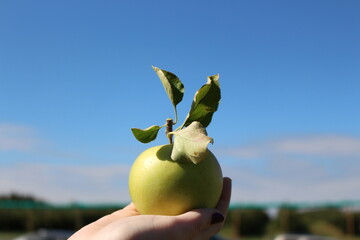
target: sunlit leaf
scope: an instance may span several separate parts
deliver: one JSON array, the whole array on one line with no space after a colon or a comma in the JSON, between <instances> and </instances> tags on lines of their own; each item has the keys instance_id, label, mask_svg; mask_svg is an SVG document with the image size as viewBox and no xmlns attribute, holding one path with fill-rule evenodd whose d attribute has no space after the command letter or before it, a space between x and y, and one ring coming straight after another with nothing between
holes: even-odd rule
<instances>
[{"instance_id":1,"label":"sunlit leaf","mask_svg":"<svg viewBox=\"0 0 360 240\"><path fill-rule=\"evenodd\" d=\"M203 127L207 127L210 123L213 115L215 111L217 111L220 102L221 96L219 81L219 74L208 77L207 83L200 88L196 93L190 110L185 120L183 127L189 126L192 122L197 121L201 123Z\"/></svg>"},{"instance_id":2,"label":"sunlit leaf","mask_svg":"<svg viewBox=\"0 0 360 240\"><path fill-rule=\"evenodd\" d=\"M184 93L184 86L182 83L176 75L172 73L158 68L153 66L153 68L156 73L160 79L163 85L168 96L174 107L176 107L177 104L182 101Z\"/></svg>"},{"instance_id":3,"label":"sunlit leaf","mask_svg":"<svg viewBox=\"0 0 360 240\"><path fill-rule=\"evenodd\" d=\"M183 161L184 159L192 162L196 164L203 160L206 157L208 144L213 142L212 138L208 137L205 129L200 122L192 122L189 126L181 130L170 133L174 135L174 142L171 157L175 161Z\"/></svg>"},{"instance_id":4,"label":"sunlit leaf","mask_svg":"<svg viewBox=\"0 0 360 240\"><path fill-rule=\"evenodd\" d=\"M152 141L156 139L158 132L162 127L154 125L148 128L144 129L134 128L131 129L133 134L137 140L143 143L147 143Z\"/></svg>"}]
</instances>

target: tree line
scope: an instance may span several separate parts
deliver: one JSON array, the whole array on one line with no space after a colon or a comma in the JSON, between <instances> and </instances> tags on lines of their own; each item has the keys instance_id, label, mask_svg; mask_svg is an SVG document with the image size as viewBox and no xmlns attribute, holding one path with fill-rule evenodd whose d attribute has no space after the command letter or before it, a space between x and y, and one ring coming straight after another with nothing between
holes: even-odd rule
<instances>
[{"instance_id":1,"label":"tree line","mask_svg":"<svg viewBox=\"0 0 360 240\"><path fill-rule=\"evenodd\" d=\"M245 236L273 236L279 233L295 233L312 234L335 237L341 239L347 236L360 236L360 212L353 210L331 207L304 209L297 209L284 206L277 209L277 214L270 214L266 209L258 208L241 208L231 209L225 224L225 228L231 231L232 237L237 238ZM35 198L29 195L13 194L5 196L0 196L0 203L5 201L13 203L33 203L40 204L38 208L29 207L21 208L12 207L6 208L0 208L0 231L32 231L40 228L61 229L70 229L75 231L83 226L96 220L105 215L117 210L119 208L110 206L107 208L83 208L74 206L70 208L55 208L47 207L46 201Z\"/></svg>"}]
</instances>

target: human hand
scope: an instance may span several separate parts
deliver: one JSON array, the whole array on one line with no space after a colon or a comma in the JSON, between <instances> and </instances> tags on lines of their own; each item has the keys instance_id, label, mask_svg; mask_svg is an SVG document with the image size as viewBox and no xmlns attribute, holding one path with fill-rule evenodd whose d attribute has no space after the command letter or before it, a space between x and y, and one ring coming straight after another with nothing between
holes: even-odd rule
<instances>
[{"instance_id":1,"label":"human hand","mask_svg":"<svg viewBox=\"0 0 360 240\"><path fill-rule=\"evenodd\" d=\"M193 210L177 216L145 215L140 215L137 211L133 203L130 204L124 208L113 213L105 216L81 229L68 239L71 240L159 240L188 240L192 239L203 240L208 239L220 231L226 217L231 195L231 179L226 177L223 180L223 190L219 201L215 209L208 209L206 208Z\"/></svg>"}]
</instances>

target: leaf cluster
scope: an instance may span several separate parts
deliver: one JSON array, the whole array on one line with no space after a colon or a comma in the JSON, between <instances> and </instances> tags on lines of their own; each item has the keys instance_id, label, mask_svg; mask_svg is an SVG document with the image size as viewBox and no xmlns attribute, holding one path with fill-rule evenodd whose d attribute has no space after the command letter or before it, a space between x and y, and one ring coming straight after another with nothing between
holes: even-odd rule
<instances>
[{"instance_id":1,"label":"leaf cluster","mask_svg":"<svg viewBox=\"0 0 360 240\"><path fill-rule=\"evenodd\" d=\"M207 83L202 86L195 94L190 110L181 126L177 128L175 132L184 128L189 126L192 122L199 122L202 127L206 128L211 122L214 112L217 111L221 97L219 81L219 74L207 77ZM175 120L172 125L174 125L178 122L177 105L182 101L184 93L184 85L174 73L156 67L152 67L161 81L168 96L173 106L175 115ZM158 133L161 128L166 127L166 124L161 126L157 125L153 125L145 129L133 128L131 129L133 134L137 140L143 143L148 143L156 139ZM167 132L169 139L174 132Z\"/></svg>"}]
</instances>

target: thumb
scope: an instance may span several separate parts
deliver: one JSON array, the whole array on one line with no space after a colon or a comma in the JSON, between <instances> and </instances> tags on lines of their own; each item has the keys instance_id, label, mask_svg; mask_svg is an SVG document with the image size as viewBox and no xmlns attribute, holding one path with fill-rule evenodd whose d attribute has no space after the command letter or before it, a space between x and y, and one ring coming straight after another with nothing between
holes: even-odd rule
<instances>
[{"instance_id":1,"label":"thumb","mask_svg":"<svg viewBox=\"0 0 360 240\"><path fill-rule=\"evenodd\" d=\"M184 213L184 214L177 216L176 224L181 235L187 237L184 239L207 239L221 230L221 224L224 220L224 216L218 211L213 209L202 208L204 209L198 209ZM206 229L210 229L211 225L211 231L203 231ZM201 236L205 234L210 236Z\"/></svg>"}]
</instances>

